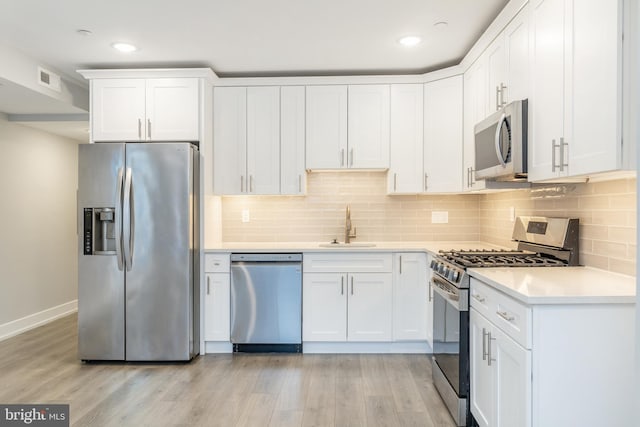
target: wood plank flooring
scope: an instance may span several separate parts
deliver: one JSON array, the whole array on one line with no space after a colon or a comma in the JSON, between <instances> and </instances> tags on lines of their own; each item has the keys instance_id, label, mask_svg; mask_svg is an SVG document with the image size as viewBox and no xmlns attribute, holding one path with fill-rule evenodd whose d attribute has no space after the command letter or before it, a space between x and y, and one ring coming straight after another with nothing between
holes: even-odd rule
<instances>
[{"instance_id":1,"label":"wood plank flooring","mask_svg":"<svg viewBox=\"0 0 640 427\"><path fill-rule=\"evenodd\" d=\"M84 364L77 360L77 319L74 314L0 343L0 403L70 403L71 425L76 426L299 426L455 426L432 383L430 359L425 355L205 355L188 364L130 364L108 363Z\"/></svg>"}]
</instances>

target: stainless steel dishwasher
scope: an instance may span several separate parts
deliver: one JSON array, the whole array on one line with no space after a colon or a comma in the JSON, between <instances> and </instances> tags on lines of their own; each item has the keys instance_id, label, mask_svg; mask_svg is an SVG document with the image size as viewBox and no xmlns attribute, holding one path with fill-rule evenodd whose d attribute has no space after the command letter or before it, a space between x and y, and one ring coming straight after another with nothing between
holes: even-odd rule
<instances>
[{"instance_id":1,"label":"stainless steel dishwasher","mask_svg":"<svg viewBox=\"0 0 640 427\"><path fill-rule=\"evenodd\" d=\"M231 254L231 340L234 352L302 352L301 330L302 326L302 253L272 253L248 254Z\"/></svg>"}]
</instances>

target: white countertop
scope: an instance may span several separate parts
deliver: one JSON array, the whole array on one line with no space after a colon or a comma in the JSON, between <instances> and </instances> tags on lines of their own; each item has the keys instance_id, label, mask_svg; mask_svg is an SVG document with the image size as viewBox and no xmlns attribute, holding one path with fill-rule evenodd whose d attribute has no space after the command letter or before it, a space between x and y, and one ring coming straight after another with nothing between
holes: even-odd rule
<instances>
[{"instance_id":1,"label":"white countertop","mask_svg":"<svg viewBox=\"0 0 640 427\"><path fill-rule=\"evenodd\" d=\"M468 269L470 275L522 302L529 305L542 304L582 304L635 303L636 287L636 278L607 271L588 267L508 267L506 268L492 268Z\"/></svg>"},{"instance_id":2,"label":"white countertop","mask_svg":"<svg viewBox=\"0 0 640 427\"><path fill-rule=\"evenodd\" d=\"M228 252L256 252L256 251L268 253L279 252L334 252L338 251L365 252L375 251L380 252L429 252L435 254L440 250L461 249L499 249L504 248L489 243L477 241L446 241L424 242L373 242L375 246L362 247L356 245L359 243L368 243L355 241L355 246L338 245L330 247L323 247L319 246L329 242L229 242L213 247L206 248L205 252L213 253Z\"/></svg>"}]
</instances>

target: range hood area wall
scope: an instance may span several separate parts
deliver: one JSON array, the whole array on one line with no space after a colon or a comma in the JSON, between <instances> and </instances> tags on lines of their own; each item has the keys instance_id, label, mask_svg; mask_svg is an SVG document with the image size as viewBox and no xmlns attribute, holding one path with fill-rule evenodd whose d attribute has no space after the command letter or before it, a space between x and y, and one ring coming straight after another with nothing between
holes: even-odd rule
<instances>
[{"instance_id":1,"label":"range hood area wall","mask_svg":"<svg viewBox=\"0 0 640 427\"><path fill-rule=\"evenodd\" d=\"M335 238L344 240L345 210L347 204L351 204L351 219L357 230L356 242L427 241L485 241L508 247L514 246L511 240L511 207L516 215L533 215L580 218L580 264L635 276L636 260L636 178L592 183L568 184L487 194L387 196L386 191L386 172L325 172L308 174L307 196L236 196L222 197L216 213L220 221L223 242L328 242ZM448 212L448 224L432 224L432 212ZM241 222L244 210L248 211L249 222Z\"/></svg>"}]
</instances>

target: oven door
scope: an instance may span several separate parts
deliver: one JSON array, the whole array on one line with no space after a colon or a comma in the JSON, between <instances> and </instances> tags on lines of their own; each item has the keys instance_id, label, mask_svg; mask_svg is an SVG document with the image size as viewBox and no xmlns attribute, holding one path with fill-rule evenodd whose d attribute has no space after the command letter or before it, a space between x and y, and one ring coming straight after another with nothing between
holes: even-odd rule
<instances>
[{"instance_id":1,"label":"oven door","mask_svg":"<svg viewBox=\"0 0 640 427\"><path fill-rule=\"evenodd\" d=\"M468 289L459 289L434 273L431 280L434 297L433 324L433 347L434 381L443 399L456 419L464 422L469 385L469 330Z\"/></svg>"}]
</instances>

